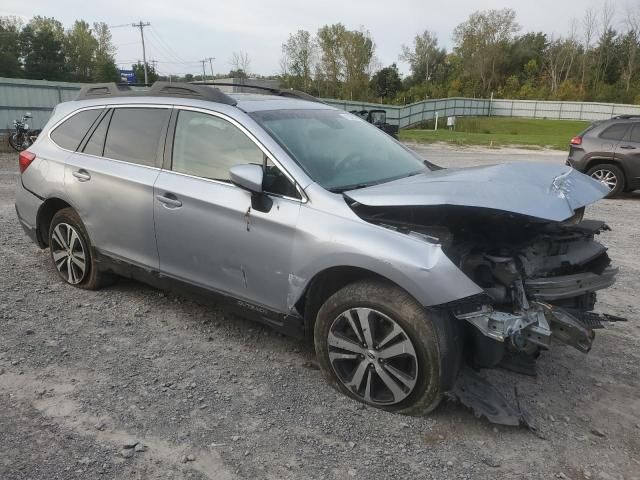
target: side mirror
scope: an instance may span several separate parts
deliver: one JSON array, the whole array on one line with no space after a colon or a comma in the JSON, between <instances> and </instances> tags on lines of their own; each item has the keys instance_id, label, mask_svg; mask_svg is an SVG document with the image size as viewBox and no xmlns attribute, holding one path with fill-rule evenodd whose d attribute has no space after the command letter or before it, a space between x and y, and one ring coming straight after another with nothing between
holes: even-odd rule
<instances>
[{"instance_id":1,"label":"side mirror","mask_svg":"<svg viewBox=\"0 0 640 480\"><path fill-rule=\"evenodd\" d=\"M244 164L240 165L236 165L230 168L229 172L231 182L239 187L249 191L253 193L258 194L262 192L262 186L264 173L262 166L253 164Z\"/></svg>"}]
</instances>

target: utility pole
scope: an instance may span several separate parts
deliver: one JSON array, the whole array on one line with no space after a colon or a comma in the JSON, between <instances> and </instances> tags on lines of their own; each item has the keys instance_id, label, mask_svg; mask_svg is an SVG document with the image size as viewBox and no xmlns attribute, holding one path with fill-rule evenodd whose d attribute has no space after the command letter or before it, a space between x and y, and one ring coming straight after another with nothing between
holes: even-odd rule
<instances>
[{"instance_id":1,"label":"utility pole","mask_svg":"<svg viewBox=\"0 0 640 480\"><path fill-rule=\"evenodd\" d=\"M204 60L200 60L200 62L202 65L202 76L203 82L206 82L205 61L206 63L207 59L202 59Z\"/></svg>"},{"instance_id":2,"label":"utility pole","mask_svg":"<svg viewBox=\"0 0 640 480\"><path fill-rule=\"evenodd\" d=\"M140 21L136 24L132 24L132 26L140 29L142 44L143 55L144 79L144 83L147 84L148 82L147 64L146 59L146 54L144 38L143 28L147 26L151 26L149 22L144 23Z\"/></svg>"},{"instance_id":3,"label":"utility pole","mask_svg":"<svg viewBox=\"0 0 640 480\"><path fill-rule=\"evenodd\" d=\"M210 65L211 75L212 79L212 83L214 80L214 76L213 65L213 60L215 60L215 57L209 57L205 60L208 60Z\"/></svg>"}]
</instances>

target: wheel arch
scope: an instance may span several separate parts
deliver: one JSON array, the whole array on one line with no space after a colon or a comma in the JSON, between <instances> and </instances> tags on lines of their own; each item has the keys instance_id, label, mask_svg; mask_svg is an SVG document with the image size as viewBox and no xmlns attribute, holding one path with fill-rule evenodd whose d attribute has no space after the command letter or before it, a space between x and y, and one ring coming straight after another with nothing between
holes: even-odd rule
<instances>
[{"instance_id":1,"label":"wheel arch","mask_svg":"<svg viewBox=\"0 0 640 480\"><path fill-rule=\"evenodd\" d=\"M74 208L68 202L58 197L50 197L52 198L47 198L39 208L37 213L36 222L36 231L38 243L42 248L48 247L49 241L49 229L54 215L59 211L65 208Z\"/></svg>"},{"instance_id":2,"label":"wheel arch","mask_svg":"<svg viewBox=\"0 0 640 480\"><path fill-rule=\"evenodd\" d=\"M584 172L585 174L592 168L598 165L611 165L621 169L625 177L624 179L626 184L626 181L628 174L626 170L624 162L617 159L611 158L605 158L597 157L595 158L590 158L586 164Z\"/></svg>"},{"instance_id":3,"label":"wheel arch","mask_svg":"<svg viewBox=\"0 0 640 480\"><path fill-rule=\"evenodd\" d=\"M344 287L357 281L368 279L378 280L400 288L410 294L405 288L383 275L372 270L360 267L345 265L329 267L317 273L311 279L299 295L294 304L296 311L303 316L304 324L305 336L312 341L314 326L318 311L329 297Z\"/></svg>"}]
</instances>

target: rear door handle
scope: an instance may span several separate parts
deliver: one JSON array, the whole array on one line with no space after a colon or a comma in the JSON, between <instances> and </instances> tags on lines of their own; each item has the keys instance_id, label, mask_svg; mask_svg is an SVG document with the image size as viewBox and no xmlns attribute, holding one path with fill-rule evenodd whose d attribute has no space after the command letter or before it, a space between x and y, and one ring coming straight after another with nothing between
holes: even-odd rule
<instances>
[{"instance_id":1,"label":"rear door handle","mask_svg":"<svg viewBox=\"0 0 640 480\"><path fill-rule=\"evenodd\" d=\"M637 148L632 145L623 145L618 148L622 149L626 149L627 150L633 149Z\"/></svg>"},{"instance_id":2,"label":"rear door handle","mask_svg":"<svg viewBox=\"0 0 640 480\"><path fill-rule=\"evenodd\" d=\"M80 169L80 170L75 171L71 174L81 182L85 182L90 180L91 179L91 175L85 170L84 169Z\"/></svg>"},{"instance_id":3,"label":"rear door handle","mask_svg":"<svg viewBox=\"0 0 640 480\"><path fill-rule=\"evenodd\" d=\"M157 200L167 207L178 208L182 206L182 203L175 195L170 193L166 193L165 195L156 195Z\"/></svg>"}]
</instances>

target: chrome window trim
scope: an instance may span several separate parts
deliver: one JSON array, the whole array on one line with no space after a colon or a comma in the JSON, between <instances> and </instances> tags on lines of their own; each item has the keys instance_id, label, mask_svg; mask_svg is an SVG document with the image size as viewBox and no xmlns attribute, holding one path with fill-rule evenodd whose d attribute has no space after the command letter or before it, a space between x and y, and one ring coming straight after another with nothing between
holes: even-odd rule
<instances>
[{"instance_id":1,"label":"chrome window trim","mask_svg":"<svg viewBox=\"0 0 640 480\"><path fill-rule=\"evenodd\" d=\"M82 152L76 151L75 150L75 154L89 157L102 160L107 160L112 162L116 162L136 167L140 167L158 171L162 169L154 166L143 165L138 163L130 162L122 160L104 156L99 156Z\"/></svg>"},{"instance_id":2,"label":"chrome window trim","mask_svg":"<svg viewBox=\"0 0 640 480\"><path fill-rule=\"evenodd\" d=\"M94 158L118 162L129 165L141 167L156 170L161 170L161 168L123 160L104 156L98 156L81 152L77 150L69 150L57 144L50 136L51 134L59 125L72 116L85 110L115 108L155 108L171 110L174 105L140 104L114 104L116 105L107 104L103 105L92 106L81 108L72 112L71 112L60 120L51 128L47 134L48 139L57 147L65 151Z\"/></svg>"},{"instance_id":3,"label":"chrome window trim","mask_svg":"<svg viewBox=\"0 0 640 480\"><path fill-rule=\"evenodd\" d=\"M228 187L234 189L244 191L248 191L241 188L231 182L212 179L193 175L175 171L171 170L163 169L164 172L185 177L216 184ZM283 195L281 195L269 192L263 192L268 195L288 200L293 201L297 203L306 203L299 198L295 198Z\"/></svg>"},{"instance_id":4,"label":"chrome window trim","mask_svg":"<svg viewBox=\"0 0 640 480\"><path fill-rule=\"evenodd\" d=\"M96 106L90 106L78 109L71 112L66 115L61 119L54 124L54 126L49 129L47 133L47 138L58 148L62 150L67 152L76 153L76 150L70 150L61 146L54 141L51 137L51 133L57 129L63 122L81 112L89 110L105 109L107 105L98 105Z\"/></svg>"},{"instance_id":5,"label":"chrome window trim","mask_svg":"<svg viewBox=\"0 0 640 480\"><path fill-rule=\"evenodd\" d=\"M181 110L192 111L217 117L229 122L236 127L247 136L272 163L280 169L285 176L295 187L301 197L299 199L273 193L265 192L269 195L273 195L277 197L289 199L304 203L308 203L308 197L297 181L293 177L282 165L269 150L269 149L260 142L249 130L236 120L228 115L217 111L204 108L178 105L174 105L173 108L178 111ZM215 180L174 171L172 170L166 170L174 173L222 184L229 185L239 188L230 182Z\"/></svg>"}]
</instances>

